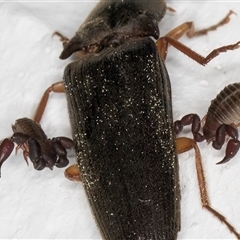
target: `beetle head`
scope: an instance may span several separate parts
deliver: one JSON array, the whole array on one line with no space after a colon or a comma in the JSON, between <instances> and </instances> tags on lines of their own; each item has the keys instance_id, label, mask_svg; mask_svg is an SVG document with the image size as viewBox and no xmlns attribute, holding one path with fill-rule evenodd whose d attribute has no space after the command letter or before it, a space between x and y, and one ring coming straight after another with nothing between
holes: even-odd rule
<instances>
[{"instance_id":1,"label":"beetle head","mask_svg":"<svg viewBox=\"0 0 240 240\"><path fill-rule=\"evenodd\" d=\"M157 39L159 36L158 21L164 16L166 9L165 4L160 1L162 11L159 11L159 4L155 7L156 2L145 3L130 1L116 1L112 2L100 2L92 12L83 24L78 30L76 34L66 45L60 56L61 59L66 59L73 53L79 51L86 54L86 53L99 52L103 49L109 47L114 47L131 38L151 36ZM155 12L157 7L159 13Z\"/></svg>"}]
</instances>

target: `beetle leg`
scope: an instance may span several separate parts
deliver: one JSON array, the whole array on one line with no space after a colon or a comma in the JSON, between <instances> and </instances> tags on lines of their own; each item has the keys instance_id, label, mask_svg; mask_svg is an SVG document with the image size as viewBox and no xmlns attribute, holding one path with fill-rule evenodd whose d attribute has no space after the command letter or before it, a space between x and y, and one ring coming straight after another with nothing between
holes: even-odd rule
<instances>
[{"instance_id":1,"label":"beetle leg","mask_svg":"<svg viewBox=\"0 0 240 240\"><path fill-rule=\"evenodd\" d=\"M187 36L191 38L191 37L205 35L210 31L213 31L217 29L217 28L226 24L229 23L230 19L230 16L233 14L237 15L236 14L234 11L230 10L228 14L220 21L216 24L204 29L197 31L191 31L187 32Z\"/></svg>"},{"instance_id":2,"label":"beetle leg","mask_svg":"<svg viewBox=\"0 0 240 240\"><path fill-rule=\"evenodd\" d=\"M183 53L198 63L204 66L214 58L218 56L220 53L225 52L229 50L234 50L239 48L240 46L240 41L234 44L223 46L219 48L215 49L211 52L205 57L202 56L181 43L180 42L168 37L161 37L157 42L157 47L162 58L165 59L166 57L168 44L170 44Z\"/></svg>"},{"instance_id":3,"label":"beetle leg","mask_svg":"<svg viewBox=\"0 0 240 240\"><path fill-rule=\"evenodd\" d=\"M223 223L225 224L230 231L231 232L239 239L240 239L240 235L236 232L235 228L229 223L225 217L216 210L212 208L210 204L207 190L205 177L203 168L201 155L198 147L196 143L193 139L185 138L187 137L184 137L176 139L176 147L177 153L182 153L194 148L195 152L195 159L197 174L199 188L201 201L203 207L210 212L216 217Z\"/></svg>"},{"instance_id":4,"label":"beetle leg","mask_svg":"<svg viewBox=\"0 0 240 240\"><path fill-rule=\"evenodd\" d=\"M52 37L56 35L57 36L59 37L61 42L69 42L69 39L65 36L60 33L61 32L55 31L52 35Z\"/></svg>"},{"instance_id":5,"label":"beetle leg","mask_svg":"<svg viewBox=\"0 0 240 240\"><path fill-rule=\"evenodd\" d=\"M10 140L6 138L7 139L5 139L1 142L0 149L0 178L1 176L1 169L2 165L8 158L12 152L14 147L14 143Z\"/></svg>"},{"instance_id":6,"label":"beetle leg","mask_svg":"<svg viewBox=\"0 0 240 240\"><path fill-rule=\"evenodd\" d=\"M220 26L224 25L230 21L230 15L232 14L236 14L232 11L230 11L223 20L222 20L217 24L205 29L197 31L195 31L193 22L186 22L179 26L174 29L167 34L163 37L158 40L156 44L160 55L162 59L166 59L168 45L170 44L180 51L200 64L204 66L205 65L210 61L217 56L222 52L225 52L229 50L234 50L240 47L240 42L238 42L234 44L224 46L216 49L211 52L208 56L204 57L192 50L178 41L177 40L183 36L185 33L189 37L197 36L206 34L210 31L215 30Z\"/></svg>"},{"instance_id":7,"label":"beetle leg","mask_svg":"<svg viewBox=\"0 0 240 240\"><path fill-rule=\"evenodd\" d=\"M53 84L47 89L46 90L43 95L35 113L34 118L33 116L33 121L34 121L38 123L40 122L44 111L46 107L47 102L49 98L49 94L52 92L61 93L65 92L64 87L64 85L62 81L61 82L57 82Z\"/></svg>"},{"instance_id":8,"label":"beetle leg","mask_svg":"<svg viewBox=\"0 0 240 240\"><path fill-rule=\"evenodd\" d=\"M81 174L80 172L77 164L73 164L75 165L72 165L65 170L64 174L66 178L72 181L79 182L81 181Z\"/></svg>"},{"instance_id":9,"label":"beetle leg","mask_svg":"<svg viewBox=\"0 0 240 240\"><path fill-rule=\"evenodd\" d=\"M170 12L176 12L176 10L168 6L167 5L167 10Z\"/></svg>"},{"instance_id":10,"label":"beetle leg","mask_svg":"<svg viewBox=\"0 0 240 240\"><path fill-rule=\"evenodd\" d=\"M220 21L216 24L204 29L196 31L193 22L186 22L175 28L165 35L164 37L169 37L173 39L177 40L185 34L190 38L197 36L204 35L206 35L209 31L213 31L217 29L217 28L226 24L229 23L231 14L235 14L236 16L236 13L231 10L230 10L228 14Z\"/></svg>"}]
</instances>

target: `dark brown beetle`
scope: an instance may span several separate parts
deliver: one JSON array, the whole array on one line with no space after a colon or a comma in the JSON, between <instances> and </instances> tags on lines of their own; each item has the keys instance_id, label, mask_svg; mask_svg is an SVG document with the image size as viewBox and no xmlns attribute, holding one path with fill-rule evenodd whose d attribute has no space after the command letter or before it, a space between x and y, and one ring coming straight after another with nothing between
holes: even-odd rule
<instances>
[{"instance_id":1,"label":"dark brown beetle","mask_svg":"<svg viewBox=\"0 0 240 240\"><path fill-rule=\"evenodd\" d=\"M192 23L186 22L157 41L156 45L149 37L159 38L158 23L164 15L166 10L165 2L112 1L108 2L101 1L78 30L75 36L70 40L58 33L64 42L64 49L59 57L64 60L74 53L81 58L65 67L64 78L64 84L67 98L73 137L76 144L77 163L81 173L81 178L97 223L104 239L176 239L180 227L179 204L180 199L178 173L178 164L176 155L171 106L171 89L168 74L164 65L168 44L172 45L202 65L206 64L220 53L239 48L239 42L213 50L206 58L199 55L177 41L182 35L192 29ZM239 235L223 216L211 207L208 201L202 167L197 164L199 184L203 206L228 226L229 230L237 236ZM60 92L62 83L56 83L46 90L33 120L40 121L51 91ZM223 21L216 26L220 26L229 21L229 16L234 12L230 11ZM187 149L194 147L199 159L199 153L196 149L196 145L190 145ZM191 36L202 34L192 31ZM115 19L111 16L116 13ZM208 32L210 28L202 32Z\"/></svg>"},{"instance_id":2,"label":"dark brown beetle","mask_svg":"<svg viewBox=\"0 0 240 240\"><path fill-rule=\"evenodd\" d=\"M16 152L21 148L23 151L23 155L26 162L28 165L28 157L33 164L33 165L36 170L41 170L47 167L52 170L54 166L61 168L68 166L69 161L67 158L67 154L66 149L73 149L74 145L72 140L66 137L60 137L48 139L40 125L32 120L27 118L23 118L21 119L17 119L15 123L12 127L14 134L8 139L3 140L0 146L0 170L4 161L6 161L12 152L14 148L14 144L12 143L17 143Z\"/></svg>"},{"instance_id":3,"label":"dark brown beetle","mask_svg":"<svg viewBox=\"0 0 240 240\"><path fill-rule=\"evenodd\" d=\"M74 205L76 209L76 206L78 206L78 205Z\"/></svg>"}]
</instances>

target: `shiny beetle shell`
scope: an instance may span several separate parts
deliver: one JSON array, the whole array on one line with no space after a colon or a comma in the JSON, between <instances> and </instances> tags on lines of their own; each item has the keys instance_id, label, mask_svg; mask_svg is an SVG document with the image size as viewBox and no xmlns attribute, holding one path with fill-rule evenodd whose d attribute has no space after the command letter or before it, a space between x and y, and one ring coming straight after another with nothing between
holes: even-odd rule
<instances>
[{"instance_id":1,"label":"shiny beetle shell","mask_svg":"<svg viewBox=\"0 0 240 240\"><path fill-rule=\"evenodd\" d=\"M76 152L84 186L97 223L104 239L176 239L180 224L179 207L180 195L179 191L178 164L175 148L175 138L173 130L173 125L171 105L171 94L168 75L162 61L159 57L154 42L149 38L129 41L119 47L111 50L107 49L98 56L90 56L69 65L65 70L64 78L73 136L76 143Z\"/></svg>"},{"instance_id":2,"label":"shiny beetle shell","mask_svg":"<svg viewBox=\"0 0 240 240\"><path fill-rule=\"evenodd\" d=\"M83 183L97 224L104 239L176 239L180 226L180 195L177 157L175 147L175 137L173 127L170 81L164 63L160 58L154 42L148 36L159 38L158 23L165 14L166 6L164 1L143 1L101 1L92 12L73 38L66 44L60 58L64 59L68 57L74 52L84 52L85 57L70 64L65 68L64 79L73 137L76 143L76 152Z\"/></svg>"}]
</instances>

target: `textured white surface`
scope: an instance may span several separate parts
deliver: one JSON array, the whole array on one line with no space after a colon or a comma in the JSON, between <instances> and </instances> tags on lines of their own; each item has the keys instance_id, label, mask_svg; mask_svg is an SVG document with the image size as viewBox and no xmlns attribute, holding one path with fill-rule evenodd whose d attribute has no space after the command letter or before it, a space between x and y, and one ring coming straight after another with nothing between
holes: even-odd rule
<instances>
[{"instance_id":1,"label":"textured white surface","mask_svg":"<svg viewBox=\"0 0 240 240\"><path fill-rule=\"evenodd\" d=\"M62 49L61 44L57 37L51 38L52 33L57 30L70 38L84 20L96 2L84 2L75 3L43 3L0 3L0 84L0 107L1 111L0 124L0 139L11 135L11 124L19 117L32 117L43 91L54 82L61 80L64 68L69 61L60 61L58 57ZM27 167L20 152L16 158L13 153L9 160L5 162L2 168L2 177L0 181L0 238L12 238L99 239L100 236L93 219L81 184L72 183L64 178L62 169L35 171L32 166ZM202 117L206 112L210 102L223 87L231 83L239 81L240 50L223 54L204 67L199 65L173 48L170 48L166 63L172 83L174 118L178 119L190 112L196 112ZM234 239L233 235L215 218L201 207L194 163L194 153L191 151L179 156L182 197L182 228L178 239ZM226 216L240 232L240 207L239 198L240 190L239 186L240 178L240 154L227 164L219 166L214 164L224 155L224 149L220 151L213 150L210 145L199 144L204 162L210 198L213 206ZM240 15L240 2L194 1L170 1L168 5L174 8L177 12L167 14L160 25L161 36L176 26L186 21L194 21L197 29L206 27L217 22L231 9ZM240 17L232 15L230 23L205 36L193 39L183 37L180 41L205 56L213 49L223 45L237 42L240 38ZM63 94L52 94L51 98L42 122L42 126L49 137L62 135L71 136L65 98ZM76 161L72 156L71 161Z\"/></svg>"}]
</instances>

